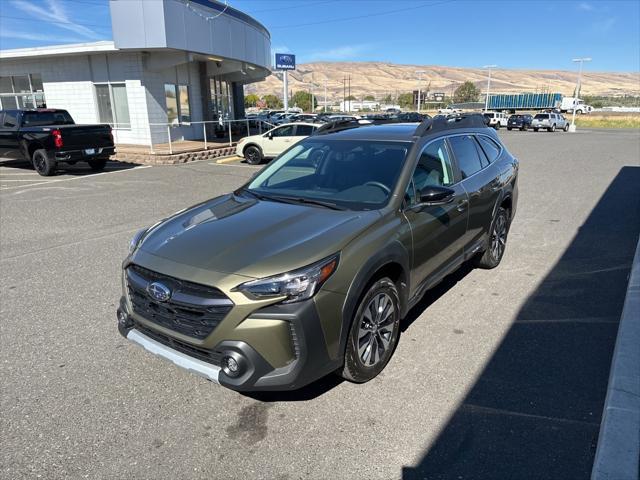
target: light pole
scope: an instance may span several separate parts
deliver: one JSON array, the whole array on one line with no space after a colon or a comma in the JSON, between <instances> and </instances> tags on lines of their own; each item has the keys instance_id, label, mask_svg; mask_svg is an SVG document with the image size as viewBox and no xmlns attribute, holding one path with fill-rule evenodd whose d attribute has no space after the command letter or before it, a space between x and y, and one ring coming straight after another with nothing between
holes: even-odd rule
<instances>
[{"instance_id":1,"label":"light pole","mask_svg":"<svg viewBox=\"0 0 640 480\"><path fill-rule=\"evenodd\" d=\"M325 78L324 85L324 111L326 114L327 102L327 89L326 80Z\"/></svg>"},{"instance_id":2,"label":"light pole","mask_svg":"<svg viewBox=\"0 0 640 480\"><path fill-rule=\"evenodd\" d=\"M421 107L421 77L423 73L427 73L423 70L419 70L415 72L418 76L418 85L417 106L417 110L419 114Z\"/></svg>"},{"instance_id":3,"label":"light pole","mask_svg":"<svg viewBox=\"0 0 640 480\"><path fill-rule=\"evenodd\" d=\"M592 60L590 57L583 57L581 58L575 58L571 61L579 63L579 70L577 80L576 90L573 102L572 121L569 130L571 132L576 132L575 120L577 101L577 99L580 93L581 83L581 76L584 62L588 62Z\"/></svg>"},{"instance_id":4,"label":"light pole","mask_svg":"<svg viewBox=\"0 0 640 480\"><path fill-rule=\"evenodd\" d=\"M491 73L492 69L497 68L497 65L486 65L482 68L488 70L488 77L487 88L484 111L486 112L488 109L490 91Z\"/></svg>"}]
</instances>

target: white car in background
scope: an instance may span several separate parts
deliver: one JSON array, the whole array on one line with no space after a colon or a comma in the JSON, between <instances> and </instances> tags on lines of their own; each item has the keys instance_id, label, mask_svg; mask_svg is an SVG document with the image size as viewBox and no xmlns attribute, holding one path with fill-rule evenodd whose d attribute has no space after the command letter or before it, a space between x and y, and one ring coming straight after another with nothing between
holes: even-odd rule
<instances>
[{"instance_id":1,"label":"white car in background","mask_svg":"<svg viewBox=\"0 0 640 480\"><path fill-rule=\"evenodd\" d=\"M508 123L508 115L504 113L500 112L486 112L482 114L488 122L488 126L493 128L497 130L503 127L507 127Z\"/></svg>"},{"instance_id":2,"label":"white car in background","mask_svg":"<svg viewBox=\"0 0 640 480\"><path fill-rule=\"evenodd\" d=\"M240 139L236 147L236 154L246 159L247 163L254 165L260 164L265 159L274 158L299 141L313 134L321 125L303 122L291 123L278 126L263 134L250 136Z\"/></svg>"}]
</instances>

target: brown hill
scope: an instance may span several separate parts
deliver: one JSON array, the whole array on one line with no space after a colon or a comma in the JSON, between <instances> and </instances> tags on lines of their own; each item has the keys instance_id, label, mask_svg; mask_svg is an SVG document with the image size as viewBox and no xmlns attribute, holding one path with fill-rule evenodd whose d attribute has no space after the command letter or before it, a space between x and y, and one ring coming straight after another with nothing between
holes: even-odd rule
<instances>
[{"instance_id":1,"label":"brown hill","mask_svg":"<svg viewBox=\"0 0 640 480\"><path fill-rule=\"evenodd\" d=\"M487 72L481 69L435 66L400 65L380 62L319 62L298 65L297 70L289 73L289 91L309 90L309 84L315 84L314 91L320 98L324 93L324 88L326 84L328 100L342 100L343 92L343 78L351 75L351 92L357 99L367 95L374 95L378 100L388 94L404 93L416 90L418 84L416 70L422 70L422 90L426 90L430 82L429 92L443 92L449 96L463 81L470 80L484 92L486 88ZM492 72L491 92L500 93L512 93L544 91L549 92L558 92L568 95L572 94L576 83L577 71L521 70L497 69ZM583 72L582 95L605 95L609 96L630 95L640 95L640 73L610 72L588 72ZM246 86L246 93L271 94L282 96L282 82L280 74L273 74L264 81Z\"/></svg>"}]
</instances>

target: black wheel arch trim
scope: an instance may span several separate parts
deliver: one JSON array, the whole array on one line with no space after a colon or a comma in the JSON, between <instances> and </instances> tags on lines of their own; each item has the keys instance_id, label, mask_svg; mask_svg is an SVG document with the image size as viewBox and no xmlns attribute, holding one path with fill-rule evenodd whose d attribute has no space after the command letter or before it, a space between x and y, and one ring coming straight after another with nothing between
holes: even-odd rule
<instances>
[{"instance_id":1,"label":"black wheel arch trim","mask_svg":"<svg viewBox=\"0 0 640 480\"><path fill-rule=\"evenodd\" d=\"M339 346L339 358L343 358L346 350L346 345L354 314L357 308L359 301L375 274L387 265L398 264L402 268L401 277L397 283L400 305L400 318L404 317L408 311L410 284L410 267L409 262L410 254L399 241L394 241L379 253L368 260L359 270L351 284L343 308L342 315L343 319L341 327Z\"/></svg>"}]
</instances>

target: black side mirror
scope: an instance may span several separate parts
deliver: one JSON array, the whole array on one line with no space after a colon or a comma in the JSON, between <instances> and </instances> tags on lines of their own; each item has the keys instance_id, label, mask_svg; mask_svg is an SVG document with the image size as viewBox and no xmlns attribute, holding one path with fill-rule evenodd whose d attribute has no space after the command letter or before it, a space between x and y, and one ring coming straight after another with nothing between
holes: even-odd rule
<instances>
[{"instance_id":1,"label":"black side mirror","mask_svg":"<svg viewBox=\"0 0 640 480\"><path fill-rule=\"evenodd\" d=\"M420 191L420 203L428 205L439 205L447 203L452 200L455 193L455 191L449 188L440 186L427 186Z\"/></svg>"}]
</instances>

